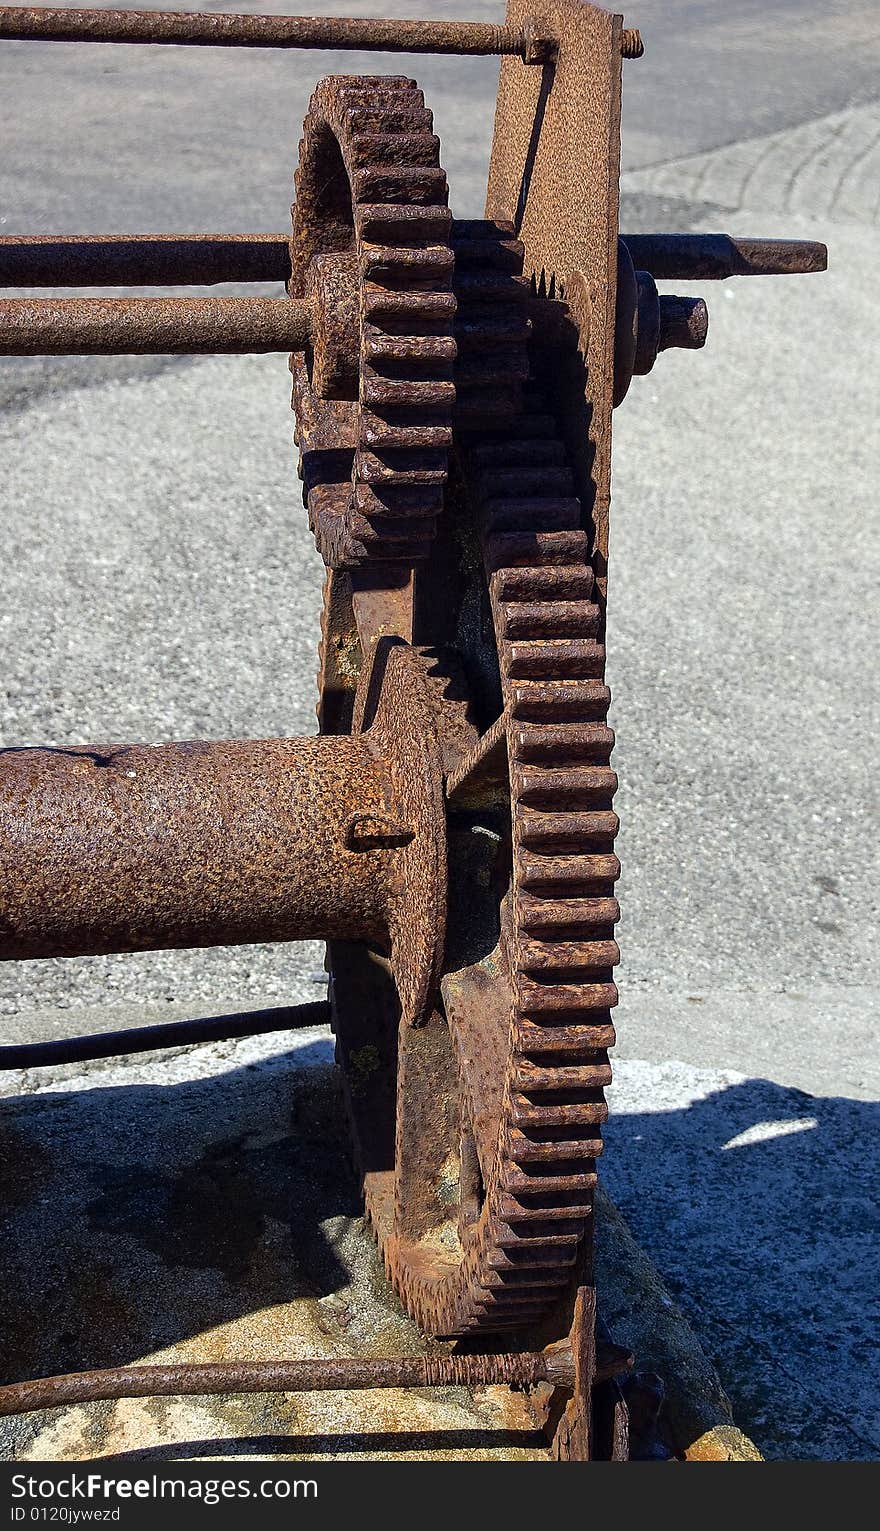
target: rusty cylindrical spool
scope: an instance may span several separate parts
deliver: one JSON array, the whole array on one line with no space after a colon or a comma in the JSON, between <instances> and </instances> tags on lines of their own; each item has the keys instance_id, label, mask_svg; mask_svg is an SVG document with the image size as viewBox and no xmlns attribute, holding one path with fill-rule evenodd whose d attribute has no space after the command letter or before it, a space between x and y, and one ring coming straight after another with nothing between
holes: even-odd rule
<instances>
[{"instance_id":1,"label":"rusty cylindrical spool","mask_svg":"<svg viewBox=\"0 0 880 1531\"><path fill-rule=\"evenodd\" d=\"M425 666L416 652L399 644L377 662L377 709L369 731L353 737L49 749L9 749L0 756L0 960L316 938L367 941L390 950L403 1011L416 1020L437 977L443 940L446 873L440 747L419 697Z\"/></svg>"},{"instance_id":2,"label":"rusty cylindrical spool","mask_svg":"<svg viewBox=\"0 0 880 1531\"><path fill-rule=\"evenodd\" d=\"M394 813L391 785L377 752L367 739L314 739L7 750L0 761L0 957L14 959L297 939L356 932L355 939L380 938L389 849L359 850L346 845L347 828L359 813L390 822Z\"/></svg>"}]
</instances>

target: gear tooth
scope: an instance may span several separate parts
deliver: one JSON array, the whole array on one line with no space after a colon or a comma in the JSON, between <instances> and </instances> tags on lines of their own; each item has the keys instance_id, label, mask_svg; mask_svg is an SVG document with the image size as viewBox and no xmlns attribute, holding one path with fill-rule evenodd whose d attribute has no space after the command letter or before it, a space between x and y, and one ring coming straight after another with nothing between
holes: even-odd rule
<instances>
[{"instance_id":1,"label":"gear tooth","mask_svg":"<svg viewBox=\"0 0 880 1531\"><path fill-rule=\"evenodd\" d=\"M440 291L447 293L454 264L454 253L444 244L428 244L419 246L397 247L387 244L363 242L360 257L360 268L362 276L366 281L406 292L408 283L415 281L428 281ZM452 312L452 305L447 303L442 310L442 316Z\"/></svg>"},{"instance_id":2,"label":"gear tooth","mask_svg":"<svg viewBox=\"0 0 880 1531\"><path fill-rule=\"evenodd\" d=\"M510 716L515 723L565 724L567 720L576 723L598 723L605 718L611 705L611 691L602 680L524 680L510 685ZM617 775L611 785L612 794L617 790Z\"/></svg>"},{"instance_id":3,"label":"gear tooth","mask_svg":"<svg viewBox=\"0 0 880 1531\"><path fill-rule=\"evenodd\" d=\"M510 680L600 680L605 674L605 647L592 638L543 638L536 641L510 641L505 652L505 670Z\"/></svg>"},{"instance_id":4,"label":"gear tooth","mask_svg":"<svg viewBox=\"0 0 880 1531\"><path fill-rule=\"evenodd\" d=\"M520 724L512 727L510 737L514 759L519 763L552 762L561 758L579 766L586 761L601 760L614 744L613 732L600 720L573 723ZM616 788L617 780L615 773L608 767L602 779L610 798ZM596 708L597 714L603 715L604 709L600 700ZM604 688L608 698L610 693Z\"/></svg>"},{"instance_id":5,"label":"gear tooth","mask_svg":"<svg viewBox=\"0 0 880 1531\"><path fill-rule=\"evenodd\" d=\"M363 165L352 174L352 189L356 204L399 204L411 209L418 207L432 208L446 205L448 190L445 172L437 164L428 166L410 162L406 164L377 164Z\"/></svg>"},{"instance_id":6,"label":"gear tooth","mask_svg":"<svg viewBox=\"0 0 880 1531\"><path fill-rule=\"evenodd\" d=\"M480 425L507 423L522 416L522 387L529 375L527 344L531 328L525 308L529 285L522 279L523 246L498 225L488 222L455 222L451 236L456 257L454 288L458 305L454 330L458 347L456 418L469 431Z\"/></svg>"},{"instance_id":7,"label":"gear tooth","mask_svg":"<svg viewBox=\"0 0 880 1531\"><path fill-rule=\"evenodd\" d=\"M352 164L358 167L372 166L377 164L410 166L419 165L431 167L439 163L440 142L435 136L426 132L415 134L376 131L352 134L350 154Z\"/></svg>"}]
</instances>

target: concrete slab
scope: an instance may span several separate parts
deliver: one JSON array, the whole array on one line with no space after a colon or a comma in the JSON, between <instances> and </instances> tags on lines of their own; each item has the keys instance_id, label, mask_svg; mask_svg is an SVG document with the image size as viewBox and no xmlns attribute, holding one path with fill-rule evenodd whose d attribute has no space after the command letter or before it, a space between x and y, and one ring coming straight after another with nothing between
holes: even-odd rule
<instances>
[{"instance_id":1,"label":"concrete slab","mask_svg":"<svg viewBox=\"0 0 880 1531\"><path fill-rule=\"evenodd\" d=\"M176 1049L80 1066L0 1074L0 1203L4 1224L0 1272L5 1297L0 1335L0 1375L16 1379L105 1365L307 1356L392 1356L442 1352L449 1347L423 1339L388 1290L345 1155L346 1132L328 1032L320 1030ZM453 1389L117 1401L0 1420L0 1456L16 1460L231 1458L505 1461L549 1460L541 1424L548 1398L494 1387L477 1390ZM750 1455L754 1449L737 1432L717 1374L652 1266L638 1250L618 1213L602 1198L600 1202L600 1300L643 1363L661 1371L669 1386L669 1419L676 1445L700 1456Z\"/></svg>"},{"instance_id":2,"label":"concrete slab","mask_svg":"<svg viewBox=\"0 0 880 1531\"><path fill-rule=\"evenodd\" d=\"M0 1369L13 1378L129 1361L260 1359L276 1356L420 1354L445 1348L425 1341L389 1294L372 1238L363 1226L356 1187L348 1165L329 1035L322 1031L243 1040L25 1076L7 1075L2 1114L4 1237L1 1255L4 1301ZM291 1459L331 1453L337 1459L544 1460L545 1446L523 1396L491 1387L474 1396L464 1389L119 1401L6 1419L0 1430L3 1453L17 1459L272 1457Z\"/></svg>"}]
</instances>

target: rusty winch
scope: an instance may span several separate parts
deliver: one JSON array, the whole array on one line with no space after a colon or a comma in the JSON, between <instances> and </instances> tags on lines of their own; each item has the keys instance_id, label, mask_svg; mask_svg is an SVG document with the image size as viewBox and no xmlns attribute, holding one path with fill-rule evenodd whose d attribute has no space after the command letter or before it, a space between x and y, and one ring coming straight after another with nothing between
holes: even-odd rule
<instances>
[{"instance_id":1,"label":"rusty winch","mask_svg":"<svg viewBox=\"0 0 880 1531\"><path fill-rule=\"evenodd\" d=\"M604 676L611 412L666 347L702 347L708 322L703 301L658 294L656 281L823 270L824 246L697 235L618 236L620 69L643 50L619 16L575 0L509 1L506 25L2 7L0 38L502 54L485 219L455 220L429 106L411 78L332 76L317 84L304 125L289 236L6 237L0 243L0 286L65 287L280 281L281 297L19 298L0 302L0 353L290 352L303 499L327 571L319 662L319 735L315 738L5 751L0 776L0 957L15 959L311 938L327 941L329 1005L303 1007L302 1025L332 1020L368 1214L393 1288L426 1334L467 1340L444 1358L118 1369L0 1387L3 1412L138 1394L487 1382L556 1386L554 1453L559 1459L626 1458L625 1353L596 1331L591 1220L615 999L615 774ZM23 1066L218 1035L218 1023L189 1023L146 1032L0 1050L0 1064Z\"/></svg>"}]
</instances>

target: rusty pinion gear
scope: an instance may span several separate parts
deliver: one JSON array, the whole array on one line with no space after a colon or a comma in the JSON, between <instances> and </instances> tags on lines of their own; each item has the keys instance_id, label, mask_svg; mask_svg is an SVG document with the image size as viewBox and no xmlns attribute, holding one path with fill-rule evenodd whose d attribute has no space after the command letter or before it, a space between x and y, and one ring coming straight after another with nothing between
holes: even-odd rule
<instances>
[{"instance_id":1,"label":"rusty pinion gear","mask_svg":"<svg viewBox=\"0 0 880 1531\"><path fill-rule=\"evenodd\" d=\"M455 307L447 184L429 111L415 82L401 78L340 77L325 78L314 92L304 126L293 213L291 294L315 298L318 321L308 354L290 358L301 468L312 531L328 567L350 567L369 562L413 564L427 557L446 478L454 396L452 323Z\"/></svg>"}]
</instances>

